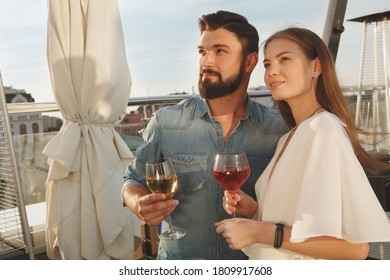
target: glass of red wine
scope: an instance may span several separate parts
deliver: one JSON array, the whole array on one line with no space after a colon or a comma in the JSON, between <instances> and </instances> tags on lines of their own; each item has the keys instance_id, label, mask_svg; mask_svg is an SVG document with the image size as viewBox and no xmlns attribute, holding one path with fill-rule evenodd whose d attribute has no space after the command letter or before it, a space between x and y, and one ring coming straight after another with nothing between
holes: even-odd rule
<instances>
[{"instance_id":1,"label":"glass of red wine","mask_svg":"<svg viewBox=\"0 0 390 280\"><path fill-rule=\"evenodd\" d=\"M172 162L169 158L167 159L161 158L159 159L150 161L146 163L146 181L148 187L152 193L163 193L167 194L168 199L171 199L178 188L178 184L177 175L174 166ZM171 216L169 214L168 219L170 230L163 232L159 235L159 239L168 240L180 239L186 235L186 230L172 226Z\"/></svg>"},{"instance_id":2,"label":"glass of red wine","mask_svg":"<svg viewBox=\"0 0 390 280\"><path fill-rule=\"evenodd\" d=\"M217 153L215 157L215 161L213 170L213 174L215 178L220 184L224 189L231 193L236 193L241 186L246 181L250 174L250 169L245 152L231 153L227 153L223 152L221 153ZM233 213L233 217L235 217L235 213Z\"/></svg>"}]
</instances>

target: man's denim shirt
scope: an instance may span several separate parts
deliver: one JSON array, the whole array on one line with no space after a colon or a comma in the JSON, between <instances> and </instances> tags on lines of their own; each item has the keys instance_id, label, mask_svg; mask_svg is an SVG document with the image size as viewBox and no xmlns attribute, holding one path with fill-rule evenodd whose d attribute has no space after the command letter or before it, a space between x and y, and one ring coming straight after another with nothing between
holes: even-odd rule
<instances>
[{"instance_id":1,"label":"man's denim shirt","mask_svg":"<svg viewBox=\"0 0 390 280\"><path fill-rule=\"evenodd\" d=\"M223 190L212 175L214 157L217 151L245 151L250 165L250 176L241 189L255 198L254 185L273 155L279 138L287 131L287 127L277 112L254 101L249 98L246 116L240 120L239 124L233 131L225 145L222 127L218 121L213 120L207 103L204 99L197 96L188 98L173 106L166 107L157 111L149 123L143 134L144 142L135 152L135 161L127 168L124 178L125 184L136 185L142 184L146 186L145 175L145 165L148 160L157 157L161 154L171 157L175 165L178 175L179 188L174 197L179 200L179 204L171 215L173 225L187 230L186 236L178 240L159 242L158 259L246 259L245 254L240 250L231 250L222 236L216 233L215 222L232 217L224 211L222 204ZM167 221L163 221L162 228L163 232L169 228Z\"/></svg>"}]
</instances>

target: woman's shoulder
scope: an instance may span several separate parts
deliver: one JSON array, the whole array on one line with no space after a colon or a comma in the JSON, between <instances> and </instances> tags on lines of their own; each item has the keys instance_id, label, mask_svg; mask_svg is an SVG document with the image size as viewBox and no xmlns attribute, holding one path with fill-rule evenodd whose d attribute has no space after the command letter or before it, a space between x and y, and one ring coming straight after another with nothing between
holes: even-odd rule
<instances>
[{"instance_id":1,"label":"woman's shoulder","mask_svg":"<svg viewBox=\"0 0 390 280\"><path fill-rule=\"evenodd\" d=\"M320 131L328 130L332 130L336 129L338 130L343 129L347 126L335 115L327 111L325 111L317 114L313 116L306 121L308 127L315 130L322 130Z\"/></svg>"},{"instance_id":2,"label":"woman's shoulder","mask_svg":"<svg viewBox=\"0 0 390 280\"><path fill-rule=\"evenodd\" d=\"M329 112L325 111L317 114L311 117L305 121L300 124L298 129L301 130L303 134L312 138L318 139L320 138L324 140L327 139L333 139L348 138L345 128L346 126L337 116Z\"/></svg>"}]
</instances>

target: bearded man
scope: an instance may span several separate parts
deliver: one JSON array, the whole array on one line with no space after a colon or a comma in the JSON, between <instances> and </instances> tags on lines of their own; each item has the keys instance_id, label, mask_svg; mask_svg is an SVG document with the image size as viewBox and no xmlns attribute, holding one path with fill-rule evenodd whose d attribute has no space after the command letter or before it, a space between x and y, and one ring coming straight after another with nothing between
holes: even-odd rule
<instances>
[{"instance_id":1,"label":"bearded man","mask_svg":"<svg viewBox=\"0 0 390 280\"><path fill-rule=\"evenodd\" d=\"M187 230L185 237L175 240L160 240L157 259L209 259L213 260L228 259L247 259L246 255L241 251L231 250L223 237L216 233L215 223L230 217L223 209L222 201L223 193L222 189L212 175L215 154L220 151L238 152L245 151L250 165L250 176L241 188L255 199L254 185L273 155L280 136L287 131L287 127L277 112L250 99L247 90L251 74L258 62L258 48L259 38L257 30L243 16L225 11L220 11L200 17L198 22L201 33L198 47L199 59L199 96L190 97L175 105L163 108L155 113L143 134L144 143L136 150L134 162L126 169L122 191L123 203L143 221L151 225L162 224L162 231L169 230L169 224L166 218L170 215L173 225ZM177 174L179 187L172 200L164 194L152 194L146 186L145 171L146 162L159 157L169 157L174 164Z\"/></svg>"}]
</instances>

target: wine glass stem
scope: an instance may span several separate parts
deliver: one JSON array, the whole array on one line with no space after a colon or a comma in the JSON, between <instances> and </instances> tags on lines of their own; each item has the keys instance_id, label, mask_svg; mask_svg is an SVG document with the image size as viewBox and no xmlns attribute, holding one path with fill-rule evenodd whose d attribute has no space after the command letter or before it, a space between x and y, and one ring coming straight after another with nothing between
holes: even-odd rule
<instances>
[{"instance_id":1,"label":"wine glass stem","mask_svg":"<svg viewBox=\"0 0 390 280\"><path fill-rule=\"evenodd\" d=\"M170 229L172 236L174 234L174 230L171 219L171 217L169 214L168 218Z\"/></svg>"},{"instance_id":2,"label":"wine glass stem","mask_svg":"<svg viewBox=\"0 0 390 280\"><path fill-rule=\"evenodd\" d=\"M232 215L234 219L235 218L236 218L235 212L234 211Z\"/></svg>"}]
</instances>

